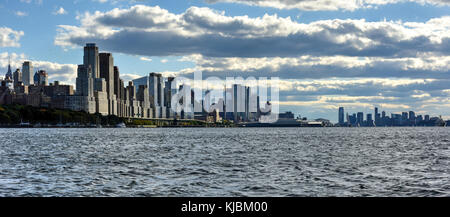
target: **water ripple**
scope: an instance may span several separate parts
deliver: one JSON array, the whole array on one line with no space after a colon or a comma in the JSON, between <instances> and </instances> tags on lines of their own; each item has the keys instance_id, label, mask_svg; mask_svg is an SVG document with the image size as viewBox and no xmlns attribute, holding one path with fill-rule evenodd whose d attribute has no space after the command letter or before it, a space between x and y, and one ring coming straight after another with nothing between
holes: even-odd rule
<instances>
[{"instance_id":1,"label":"water ripple","mask_svg":"<svg viewBox=\"0 0 450 217\"><path fill-rule=\"evenodd\" d=\"M183 128L169 129L0 129L0 196L227 196L443 196L450 197L450 128L238 128L218 129L214 128L200 129Z\"/></svg>"}]
</instances>

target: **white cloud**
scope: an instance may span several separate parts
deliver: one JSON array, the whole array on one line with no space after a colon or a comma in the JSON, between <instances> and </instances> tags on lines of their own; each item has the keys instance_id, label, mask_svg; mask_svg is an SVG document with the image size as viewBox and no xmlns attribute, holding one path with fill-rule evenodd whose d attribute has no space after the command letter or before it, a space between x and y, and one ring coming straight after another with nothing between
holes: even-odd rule
<instances>
[{"instance_id":1,"label":"white cloud","mask_svg":"<svg viewBox=\"0 0 450 217\"><path fill-rule=\"evenodd\" d=\"M27 3L28 3L28 4L33 2L33 0L20 0L20 2ZM34 2L37 4L42 4L43 2L43 0L35 0Z\"/></svg>"},{"instance_id":2,"label":"white cloud","mask_svg":"<svg viewBox=\"0 0 450 217\"><path fill-rule=\"evenodd\" d=\"M292 57L305 55L318 56L327 55L331 56L335 55L365 57L415 57L424 53L440 56L450 54L450 17L444 17L432 19L426 22L410 22L390 21L368 22L364 20L344 20L338 19L317 21L306 24L294 21L289 17L283 18L276 15L265 15L261 17L251 18L244 16L227 16L222 12L206 8L191 7L181 14L175 14L160 8L141 5L136 5L128 9L116 9L106 12L87 13L79 17L82 26L60 25L55 40L55 44L63 46L80 46L89 41L95 41L101 46L108 50L142 56L178 56L194 54L200 54L211 57Z\"/></svg>"},{"instance_id":3,"label":"white cloud","mask_svg":"<svg viewBox=\"0 0 450 217\"><path fill-rule=\"evenodd\" d=\"M22 31L17 31L10 29L12 28L4 27L0 27L0 47L20 47L20 43L19 42L20 38L24 35L24 32Z\"/></svg>"},{"instance_id":4,"label":"white cloud","mask_svg":"<svg viewBox=\"0 0 450 217\"><path fill-rule=\"evenodd\" d=\"M67 14L67 11L62 7L59 8L59 9L52 13L55 15L62 15Z\"/></svg>"},{"instance_id":5,"label":"white cloud","mask_svg":"<svg viewBox=\"0 0 450 217\"><path fill-rule=\"evenodd\" d=\"M272 8L283 9L295 9L307 11L337 11L335 10L353 11L358 9L362 9L375 8L382 5L393 4L407 2L415 2L421 4L427 4L441 6L446 6L450 5L450 2L447 0L331 0L333 1L327 0L205 0L205 2L210 3L216 3L220 2L244 4L252 6L268 7Z\"/></svg>"},{"instance_id":6,"label":"white cloud","mask_svg":"<svg viewBox=\"0 0 450 217\"><path fill-rule=\"evenodd\" d=\"M107 0L94 0L94 1L102 3L105 3L109 1Z\"/></svg>"},{"instance_id":7,"label":"white cloud","mask_svg":"<svg viewBox=\"0 0 450 217\"><path fill-rule=\"evenodd\" d=\"M144 57L140 57L140 60L150 62L153 60L150 58Z\"/></svg>"},{"instance_id":8,"label":"white cloud","mask_svg":"<svg viewBox=\"0 0 450 217\"><path fill-rule=\"evenodd\" d=\"M450 69L450 56L445 56L437 57L424 55L419 57L395 58L371 57L325 56L316 57L311 56L288 57L284 58L278 57L248 58L232 57L224 58L204 57L200 55L190 55L182 58L181 60L194 62L199 70L202 70L205 75L214 76L229 76L233 75L252 76L275 76L283 78L304 78L361 77L379 77L383 78L390 77L440 78L448 78Z\"/></svg>"},{"instance_id":9,"label":"white cloud","mask_svg":"<svg viewBox=\"0 0 450 217\"><path fill-rule=\"evenodd\" d=\"M123 79L125 87L126 86L127 86L129 81L139 78L143 77L142 75L132 74L121 74L121 79Z\"/></svg>"},{"instance_id":10,"label":"white cloud","mask_svg":"<svg viewBox=\"0 0 450 217\"><path fill-rule=\"evenodd\" d=\"M159 62L164 63L166 63L170 60L166 59L163 59Z\"/></svg>"},{"instance_id":11,"label":"white cloud","mask_svg":"<svg viewBox=\"0 0 450 217\"><path fill-rule=\"evenodd\" d=\"M15 15L21 17L28 16L28 13L21 11L17 11L16 10Z\"/></svg>"}]
</instances>

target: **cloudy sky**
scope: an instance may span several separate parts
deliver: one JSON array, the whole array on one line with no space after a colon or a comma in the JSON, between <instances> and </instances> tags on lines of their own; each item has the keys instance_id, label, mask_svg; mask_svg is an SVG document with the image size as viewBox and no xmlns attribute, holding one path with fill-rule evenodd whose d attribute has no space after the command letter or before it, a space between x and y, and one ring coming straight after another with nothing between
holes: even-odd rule
<instances>
[{"instance_id":1,"label":"cloudy sky","mask_svg":"<svg viewBox=\"0 0 450 217\"><path fill-rule=\"evenodd\" d=\"M337 108L342 105L350 114L358 111L373 112L374 105L389 113L413 110L421 114L441 115L445 118L450 118L450 0L207 0L5 0L0 2L0 76L5 74L9 56L15 69L25 60L32 60L36 68L47 69L51 81L57 80L74 85L76 74L76 65L82 62L82 46L89 42L98 43L100 50L114 53L115 65L119 66L123 78L127 80L146 75L150 72L159 72L189 76L196 69L202 70L204 77L214 76L222 78L229 76L280 77L280 111L290 110L308 118L326 118L337 122Z\"/></svg>"}]
</instances>

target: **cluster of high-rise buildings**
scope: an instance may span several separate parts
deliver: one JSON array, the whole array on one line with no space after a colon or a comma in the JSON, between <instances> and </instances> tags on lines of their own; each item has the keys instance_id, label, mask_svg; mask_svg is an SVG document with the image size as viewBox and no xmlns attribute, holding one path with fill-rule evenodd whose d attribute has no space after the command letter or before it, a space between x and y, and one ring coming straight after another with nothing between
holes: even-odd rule
<instances>
[{"instance_id":1,"label":"cluster of high-rise buildings","mask_svg":"<svg viewBox=\"0 0 450 217\"><path fill-rule=\"evenodd\" d=\"M5 79L0 79L0 104L11 104L13 103L29 105L39 107L49 107L64 108L65 100L65 96L69 95L73 95L74 91L72 86L68 85L62 85L57 81L49 84L48 79L48 73L44 70L40 70L34 71L32 63L33 62L27 61L22 64L22 70L18 69L12 72L10 63L8 66L8 70L4 78Z\"/></svg>"},{"instance_id":2,"label":"cluster of high-rise buildings","mask_svg":"<svg viewBox=\"0 0 450 217\"><path fill-rule=\"evenodd\" d=\"M370 113L366 114L366 118L364 120L364 113L360 112L354 113L350 115L348 113L344 114L344 107L339 107L338 116L338 126L359 126L363 127L386 126L438 126L445 125L445 121L440 117L430 117L430 115L417 115L414 111L404 112L400 114L391 113L389 117L384 110L380 114L377 107L374 108L374 114Z\"/></svg>"},{"instance_id":3,"label":"cluster of high-rise buildings","mask_svg":"<svg viewBox=\"0 0 450 217\"><path fill-rule=\"evenodd\" d=\"M32 62L27 61L22 64L22 72L19 68L12 74L10 63L5 78L1 80L0 93L0 104L10 104L14 103L42 107L83 111L90 113L99 113L103 115L115 115L119 117L144 118L171 118L212 120L216 122L222 119L237 121L257 121L261 114L259 98L249 87L238 84L233 84L230 89L225 87L223 97L212 101L204 97L195 98L195 92L186 84L174 85L175 77L164 77L160 74L152 72L147 76L130 81L126 87L120 76L119 68L114 65L114 59L111 53L101 53L95 43L88 43L84 48L83 64L77 66L76 90L70 85L62 85L58 81L48 84L48 74L43 70L33 71ZM189 93L181 94L185 97L173 97L178 93L189 89ZM174 108L173 105L181 105L180 108ZM216 108L205 111L207 107ZM204 95L208 95L209 89ZM268 101L265 106L270 105Z\"/></svg>"}]
</instances>

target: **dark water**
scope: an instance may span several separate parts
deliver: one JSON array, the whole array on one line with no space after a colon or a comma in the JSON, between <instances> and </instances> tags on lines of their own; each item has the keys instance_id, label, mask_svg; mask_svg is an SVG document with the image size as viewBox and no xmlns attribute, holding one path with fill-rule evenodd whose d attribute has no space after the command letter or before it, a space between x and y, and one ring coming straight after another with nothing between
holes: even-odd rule
<instances>
[{"instance_id":1,"label":"dark water","mask_svg":"<svg viewBox=\"0 0 450 217\"><path fill-rule=\"evenodd\" d=\"M181 129L0 129L0 196L446 196L450 196L450 128L236 128L232 129L206 128L185 128Z\"/></svg>"}]
</instances>

